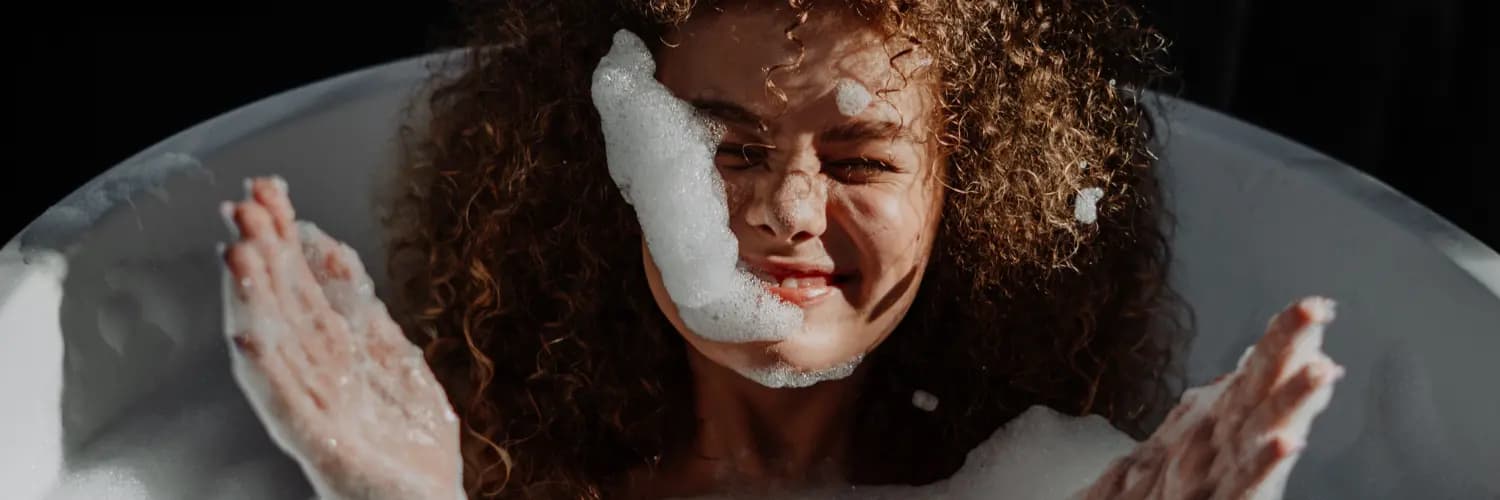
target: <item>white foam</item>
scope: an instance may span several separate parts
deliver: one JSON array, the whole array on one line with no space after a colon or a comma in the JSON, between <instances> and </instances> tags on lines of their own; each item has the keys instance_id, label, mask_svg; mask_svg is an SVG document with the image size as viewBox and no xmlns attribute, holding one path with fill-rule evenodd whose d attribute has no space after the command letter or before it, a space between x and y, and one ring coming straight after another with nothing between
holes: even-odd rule
<instances>
[{"instance_id":1,"label":"white foam","mask_svg":"<svg viewBox=\"0 0 1500 500\"><path fill-rule=\"evenodd\" d=\"M743 368L735 368L741 375L764 386L772 388L799 388L808 387L821 382L846 378L853 373L864 357L858 356L853 359L834 366L819 370L804 370L796 368L783 362L769 367Z\"/></svg>"},{"instance_id":2,"label":"white foam","mask_svg":"<svg viewBox=\"0 0 1500 500\"><path fill-rule=\"evenodd\" d=\"M865 86L851 79L845 78L837 81L835 88L835 96L838 109L841 114L847 117L857 116L867 109L872 99L871 94Z\"/></svg>"},{"instance_id":3,"label":"white foam","mask_svg":"<svg viewBox=\"0 0 1500 500\"><path fill-rule=\"evenodd\" d=\"M64 299L63 281L68 273L68 261L57 252L41 251L23 255L16 243L0 247L0 396L4 409L0 414L0 481L6 494L19 498L36 498L56 480L64 465L63 432L63 392L65 344L59 315Z\"/></svg>"},{"instance_id":4,"label":"white foam","mask_svg":"<svg viewBox=\"0 0 1500 500\"><path fill-rule=\"evenodd\" d=\"M163 199L168 196L163 187L168 178L189 171L207 172L195 157L180 153L167 153L142 161L119 165L105 172L48 209L28 226L19 236L22 250L28 251L40 248L65 249L80 235L110 210L121 204L132 204L132 197L144 191Z\"/></svg>"},{"instance_id":5,"label":"white foam","mask_svg":"<svg viewBox=\"0 0 1500 500\"><path fill-rule=\"evenodd\" d=\"M940 401L938 397L926 391L920 390L913 391L912 400L913 406L924 411L929 412L935 411Z\"/></svg>"},{"instance_id":6,"label":"white foam","mask_svg":"<svg viewBox=\"0 0 1500 500\"><path fill-rule=\"evenodd\" d=\"M751 275L739 269L738 241L728 227L728 211L723 184L712 159L719 139L714 125L701 117L691 105L676 98L654 78L655 64L645 43L629 31L621 30L614 36L614 45L593 74L592 95L602 121L609 172L627 201L634 207L648 246L671 300L675 303L685 324L697 335L720 342L778 341L801 329L801 310L774 297Z\"/></svg>"},{"instance_id":7,"label":"white foam","mask_svg":"<svg viewBox=\"0 0 1500 500\"><path fill-rule=\"evenodd\" d=\"M1085 224L1093 224L1097 218L1097 203L1102 199L1103 193L1103 189L1096 187L1083 188L1079 190L1075 198L1074 217L1078 222Z\"/></svg>"}]
</instances>

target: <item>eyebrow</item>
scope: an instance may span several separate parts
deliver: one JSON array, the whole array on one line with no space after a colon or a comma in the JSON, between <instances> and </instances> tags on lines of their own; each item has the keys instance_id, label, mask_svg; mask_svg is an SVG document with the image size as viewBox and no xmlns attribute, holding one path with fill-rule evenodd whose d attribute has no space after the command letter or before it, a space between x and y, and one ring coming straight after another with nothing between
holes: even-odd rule
<instances>
[{"instance_id":1,"label":"eyebrow","mask_svg":"<svg viewBox=\"0 0 1500 500\"><path fill-rule=\"evenodd\" d=\"M825 142L853 142L892 139L898 137L902 131L902 126L897 123L888 121L854 121L830 127L819 134L818 139ZM714 99L695 99L688 102L701 112L713 118L761 131L767 130L766 122L759 115L735 103Z\"/></svg>"},{"instance_id":2,"label":"eyebrow","mask_svg":"<svg viewBox=\"0 0 1500 500\"><path fill-rule=\"evenodd\" d=\"M689 102L701 112L711 117L738 125L749 127L758 130L766 130L765 121L758 115L739 105L726 101L711 99L694 99Z\"/></svg>"},{"instance_id":3,"label":"eyebrow","mask_svg":"<svg viewBox=\"0 0 1500 500\"><path fill-rule=\"evenodd\" d=\"M898 123L887 121L856 121L838 125L825 130L818 136L821 141L830 142L854 142L870 140L880 140L896 138L900 133L902 128Z\"/></svg>"}]
</instances>

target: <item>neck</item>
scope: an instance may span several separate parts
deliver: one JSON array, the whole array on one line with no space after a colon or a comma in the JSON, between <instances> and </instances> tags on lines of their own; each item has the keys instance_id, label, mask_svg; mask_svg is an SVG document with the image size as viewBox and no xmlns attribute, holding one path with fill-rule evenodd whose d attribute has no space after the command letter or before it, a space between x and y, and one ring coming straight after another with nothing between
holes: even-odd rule
<instances>
[{"instance_id":1,"label":"neck","mask_svg":"<svg viewBox=\"0 0 1500 500\"><path fill-rule=\"evenodd\" d=\"M750 480L757 483L778 482L800 483L814 481L841 480L847 459L861 383L867 371L862 367L844 379L821 382L810 387L774 389L760 385L704 357L694 349L688 348L689 364L694 380L695 411L699 426L688 450L694 460L703 461L721 477L732 480Z\"/></svg>"}]
</instances>

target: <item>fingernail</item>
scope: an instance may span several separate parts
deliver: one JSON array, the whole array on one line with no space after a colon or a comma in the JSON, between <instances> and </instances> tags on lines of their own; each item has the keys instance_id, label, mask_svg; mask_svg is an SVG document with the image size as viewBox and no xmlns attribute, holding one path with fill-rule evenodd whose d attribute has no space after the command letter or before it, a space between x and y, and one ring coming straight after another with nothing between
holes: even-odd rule
<instances>
[{"instance_id":1,"label":"fingernail","mask_svg":"<svg viewBox=\"0 0 1500 500\"><path fill-rule=\"evenodd\" d=\"M253 178L245 178L243 181L244 196L248 199L252 197L253 189Z\"/></svg>"},{"instance_id":2,"label":"fingernail","mask_svg":"<svg viewBox=\"0 0 1500 500\"><path fill-rule=\"evenodd\" d=\"M232 342L238 350L247 355L253 355L257 354L257 348L254 342L245 334L236 334L231 337Z\"/></svg>"},{"instance_id":3,"label":"fingernail","mask_svg":"<svg viewBox=\"0 0 1500 500\"><path fill-rule=\"evenodd\" d=\"M215 242L215 248L216 254L221 260L224 258L227 248L226 243L222 242Z\"/></svg>"},{"instance_id":4,"label":"fingernail","mask_svg":"<svg viewBox=\"0 0 1500 500\"><path fill-rule=\"evenodd\" d=\"M289 194L289 187L287 182L281 176L277 175L272 175L271 180L272 184L283 194Z\"/></svg>"}]
</instances>

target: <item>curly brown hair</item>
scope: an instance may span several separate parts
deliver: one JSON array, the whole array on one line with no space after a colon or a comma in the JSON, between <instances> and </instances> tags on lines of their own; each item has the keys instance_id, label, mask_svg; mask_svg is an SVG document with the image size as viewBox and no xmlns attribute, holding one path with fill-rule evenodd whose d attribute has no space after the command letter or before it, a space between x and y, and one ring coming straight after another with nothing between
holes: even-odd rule
<instances>
[{"instance_id":1,"label":"curly brown hair","mask_svg":"<svg viewBox=\"0 0 1500 500\"><path fill-rule=\"evenodd\" d=\"M1182 307L1166 283L1166 222L1152 168L1153 127L1138 91L1160 75L1165 43L1129 8L1111 1L833 0L836 5L927 51L937 68L947 189L934 253L914 305L893 334L867 358L872 367L857 427L860 463L851 465L851 481L919 484L943 478L961 466L965 453L1031 405L1046 405L1070 414L1099 414L1138 439L1155 426L1177 391L1175 355L1185 340ZM590 97L590 74L620 28L652 41L711 2L688 0L489 0L465 4L472 44L454 72L438 72L426 101L432 117L412 132L393 229L391 272L400 285L395 308L408 333L421 345L462 420L465 486L472 498L598 498L610 493L628 468L656 463L693 422L685 344L654 303L643 272L639 224L608 175L600 123ZM1090 185L1104 190L1095 224L1081 224L1072 217L1075 192ZM914 388L938 394L943 406L930 414L910 405ZM805 17L811 1L789 1Z\"/></svg>"}]
</instances>

